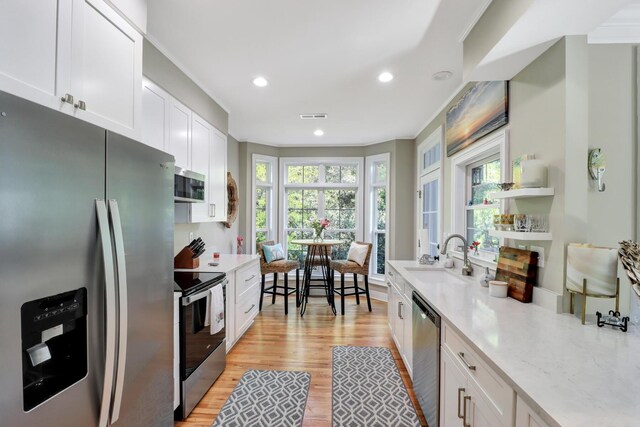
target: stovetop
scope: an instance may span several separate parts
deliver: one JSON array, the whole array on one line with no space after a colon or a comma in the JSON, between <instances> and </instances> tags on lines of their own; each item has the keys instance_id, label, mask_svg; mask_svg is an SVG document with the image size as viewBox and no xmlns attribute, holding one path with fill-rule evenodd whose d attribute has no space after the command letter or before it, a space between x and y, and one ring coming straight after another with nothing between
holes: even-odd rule
<instances>
[{"instance_id":1,"label":"stovetop","mask_svg":"<svg viewBox=\"0 0 640 427\"><path fill-rule=\"evenodd\" d=\"M226 273L214 272L174 272L174 291L178 292L182 292L183 296L189 295L217 283L222 281L226 277Z\"/></svg>"}]
</instances>

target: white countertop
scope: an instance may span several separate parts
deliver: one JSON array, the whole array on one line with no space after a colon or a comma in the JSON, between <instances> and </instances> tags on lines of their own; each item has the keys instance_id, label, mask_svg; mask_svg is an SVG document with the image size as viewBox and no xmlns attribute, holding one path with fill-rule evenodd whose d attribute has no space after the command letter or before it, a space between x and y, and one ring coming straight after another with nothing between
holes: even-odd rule
<instances>
[{"instance_id":1,"label":"white countertop","mask_svg":"<svg viewBox=\"0 0 640 427\"><path fill-rule=\"evenodd\" d=\"M243 255L221 254L220 257L219 265L213 266L208 265L209 262L213 262L213 251L207 250L204 254L200 256L200 267L193 269L175 269L175 271L210 272L223 272L227 274L245 266L252 262L259 262L259 255Z\"/></svg>"},{"instance_id":2,"label":"white countertop","mask_svg":"<svg viewBox=\"0 0 640 427\"><path fill-rule=\"evenodd\" d=\"M533 304L524 304L510 298L496 298L489 296L488 289L480 286L477 279L462 278L459 274L448 272L437 282L427 282L424 272L407 270L421 266L416 261L389 261L390 265L452 326L465 337L495 370L535 409L541 409L540 416L551 425L572 426L640 426L640 327L631 324L627 333L605 326L601 328L594 324L581 325L580 319L568 314L558 314Z\"/></svg>"}]
</instances>

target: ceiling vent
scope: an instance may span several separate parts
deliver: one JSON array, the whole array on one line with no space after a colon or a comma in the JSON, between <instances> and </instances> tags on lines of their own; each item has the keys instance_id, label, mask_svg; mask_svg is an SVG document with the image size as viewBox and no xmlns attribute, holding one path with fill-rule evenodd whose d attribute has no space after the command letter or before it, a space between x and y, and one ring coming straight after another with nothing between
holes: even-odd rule
<instances>
[{"instance_id":1,"label":"ceiling vent","mask_svg":"<svg viewBox=\"0 0 640 427\"><path fill-rule=\"evenodd\" d=\"M325 113L317 113L313 114L301 114L299 115L300 119L307 120L325 119L329 116Z\"/></svg>"}]
</instances>

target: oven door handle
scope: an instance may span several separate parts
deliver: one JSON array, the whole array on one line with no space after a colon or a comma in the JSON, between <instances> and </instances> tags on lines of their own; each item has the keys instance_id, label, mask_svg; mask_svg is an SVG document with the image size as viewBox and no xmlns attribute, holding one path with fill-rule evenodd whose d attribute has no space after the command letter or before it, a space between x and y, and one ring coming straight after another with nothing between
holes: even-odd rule
<instances>
[{"instance_id":1,"label":"oven door handle","mask_svg":"<svg viewBox=\"0 0 640 427\"><path fill-rule=\"evenodd\" d=\"M211 287L199 293L194 295L190 295L182 299L182 304L183 306L187 306L191 304L196 301L206 297L210 292ZM219 285L224 286L228 285L228 280L226 279Z\"/></svg>"}]
</instances>

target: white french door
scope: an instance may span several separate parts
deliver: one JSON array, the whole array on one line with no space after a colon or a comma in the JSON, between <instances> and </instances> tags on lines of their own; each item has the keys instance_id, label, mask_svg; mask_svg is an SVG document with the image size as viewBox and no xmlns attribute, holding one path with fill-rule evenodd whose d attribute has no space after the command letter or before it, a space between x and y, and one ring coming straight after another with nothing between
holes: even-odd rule
<instances>
[{"instance_id":1,"label":"white french door","mask_svg":"<svg viewBox=\"0 0 640 427\"><path fill-rule=\"evenodd\" d=\"M440 199L441 195L440 186L441 181L440 176L440 171L439 169L420 177L418 230L428 229L429 241L429 247L428 254L433 256L437 255L441 225L440 210ZM420 247L418 247L418 253L420 253ZM420 245L420 240L417 244Z\"/></svg>"}]
</instances>

